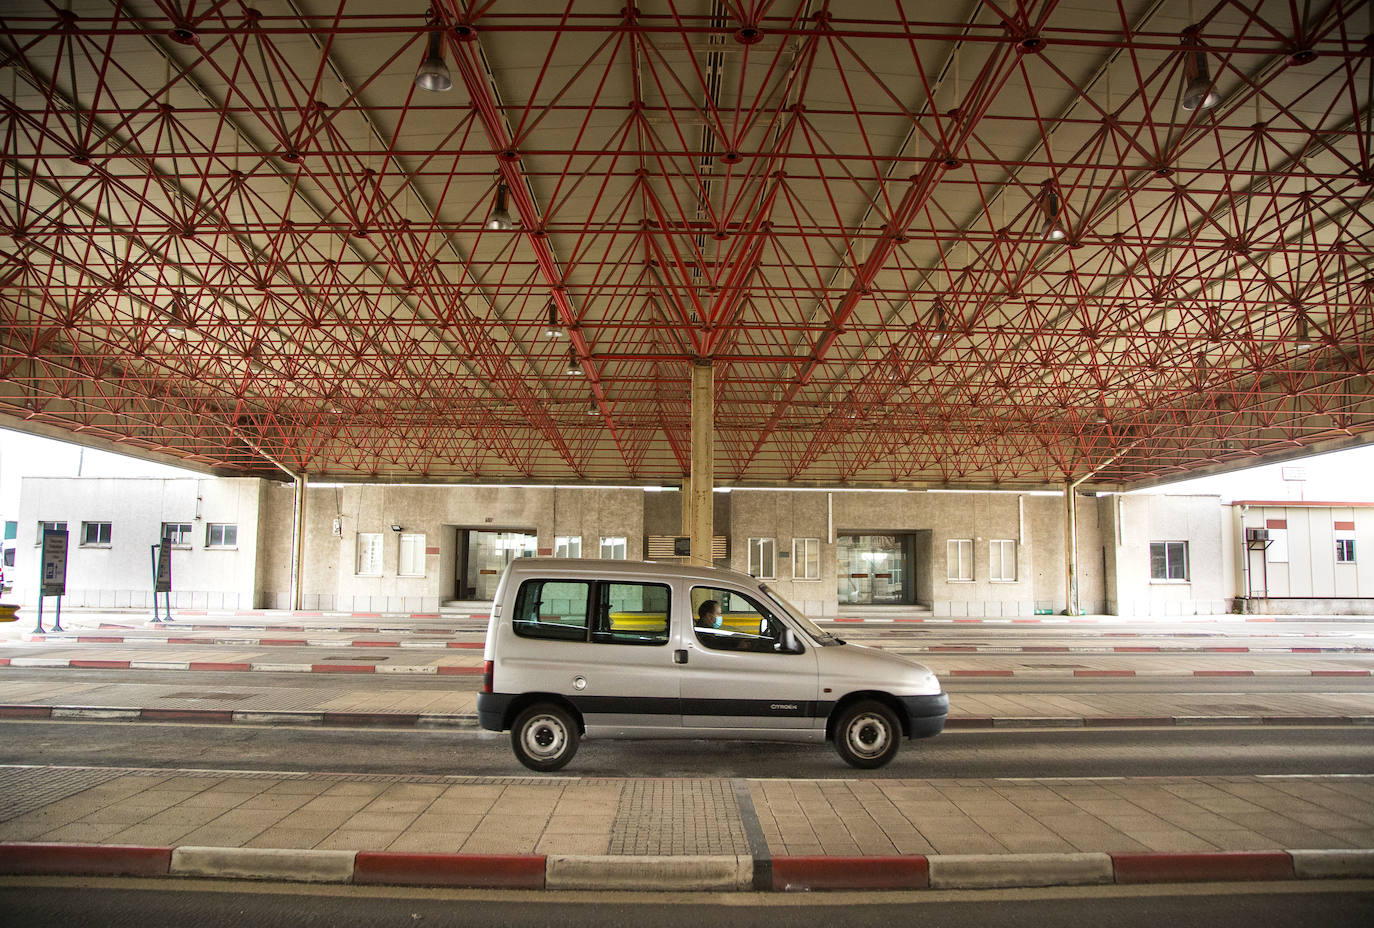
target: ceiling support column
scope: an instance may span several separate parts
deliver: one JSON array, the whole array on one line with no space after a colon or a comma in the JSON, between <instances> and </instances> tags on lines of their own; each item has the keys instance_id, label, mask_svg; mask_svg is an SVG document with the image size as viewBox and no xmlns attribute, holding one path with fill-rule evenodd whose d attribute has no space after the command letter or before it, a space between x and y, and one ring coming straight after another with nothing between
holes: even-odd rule
<instances>
[{"instance_id":1,"label":"ceiling support column","mask_svg":"<svg viewBox=\"0 0 1374 928\"><path fill-rule=\"evenodd\" d=\"M691 489L692 483L690 475L684 475L681 482L681 500L680 535L690 537L692 529L692 500Z\"/></svg>"},{"instance_id":2,"label":"ceiling support column","mask_svg":"<svg viewBox=\"0 0 1374 928\"><path fill-rule=\"evenodd\" d=\"M302 472L296 476L293 516L290 591L291 608L296 611L302 610L303 586L303 573L305 542L306 497L307 483L306 474Z\"/></svg>"},{"instance_id":3,"label":"ceiling support column","mask_svg":"<svg viewBox=\"0 0 1374 928\"><path fill-rule=\"evenodd\" d=\"M690 541L691 563L706 566L713 565L714 413L714 388L713 367L710 361L697 361L692 368L691 393L691 475L685 487L689 488L690 508Z\"/></svg>"},{"instance_id":4,"label":"ceiling support column","mask_svg":"<svg viewBox=\"0 0 1374 928\"><path fill-rule=\"evenodd\" d=\"M1080 481L1066 480L1064 486L1065 510L1065 592L1066 600L1065 615L1077 615L1079 611L1079 594L1078 583L1079 579L1077 541L1076 510L1075 499L1077 486Z\"/></svg>"}]
</instances>

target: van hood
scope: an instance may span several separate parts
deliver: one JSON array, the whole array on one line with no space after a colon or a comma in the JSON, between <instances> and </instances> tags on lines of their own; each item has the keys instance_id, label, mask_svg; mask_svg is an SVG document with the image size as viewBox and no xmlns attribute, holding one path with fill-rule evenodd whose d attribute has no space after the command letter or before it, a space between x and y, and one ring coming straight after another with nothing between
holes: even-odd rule
<instances>
[{"instance_id":1,"label":"van hood","mask_svg":"<svg viewBox=\"0 0 1374 928\"><path fill-rule=\"evenodd\" d=\"M919 662L877 649L860 645L845 644L841 646L817 648L818 669L822 679L849 690L860 689L880 689L896 695L934 695L942 691L939 681L931 670Z\"/></svg>"}]
</instances>

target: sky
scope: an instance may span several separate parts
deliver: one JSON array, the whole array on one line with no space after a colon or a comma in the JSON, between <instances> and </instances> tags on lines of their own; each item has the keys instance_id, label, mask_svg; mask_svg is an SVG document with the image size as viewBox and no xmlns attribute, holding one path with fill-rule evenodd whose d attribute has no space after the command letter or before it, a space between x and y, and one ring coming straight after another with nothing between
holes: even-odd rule
<instances>
[{"instance_id":1,"label":"sky","mask_svg":"<svg viewBox=\"0 0 1374 928\"><path fill-rule=\"evenodd\" d=\"M1374 501L1374 482L1368 478L1374 471L1374 446L1326 454L1284 464L1267 465L1225 475L1195 479L1141 492L1180 494L1218 494L1226 501L1245 499L1330 501ZM199 473L0 428L0 519L17 519L21 478L26 476L201 477ZM1300 471L1305 480L1283 479L1295 476L1294 469Z\"/></svg>"},{"instance_id":2,"label":"sky","mask_svg":"<svg viewBox=\"0 0 1374 928\"><path fill-rule=\"evenodd\" d=\"M6 429L0 429L0 519L13 520L18 518L20 482L23 477L59 476L152 477L204 477L199 473L152 463L135 458L119 455Z\"/></svg>"}]
</instances>

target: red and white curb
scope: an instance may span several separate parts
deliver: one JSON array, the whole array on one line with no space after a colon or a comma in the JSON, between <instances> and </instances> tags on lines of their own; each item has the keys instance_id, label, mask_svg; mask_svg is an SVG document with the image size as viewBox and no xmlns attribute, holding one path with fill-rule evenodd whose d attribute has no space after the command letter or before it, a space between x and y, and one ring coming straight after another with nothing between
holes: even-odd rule
<instances>
[{"instance_id":1,"label":"red and white curb","mask_svg":"<svg viewBox=\"0 0 1374 928\"><path fill-rule=\"evenodd\" d=\"M484 641L453 641L432 636L416 639L344 639L259 637L255 638L216 637L30 634L21 635L21 640L28 643L69 644L137 644L260 647L283 646L316 647L396 648L430 650L455 649L483 649ZM1222 653L1279 654L1374 654L1374 648L1351 646L1326 647L1174 646L985 646L965 645L897 646L869 643L870 647L906 654L974 654L995 655L1032 654L1129 654L1133 655ZM273 631L296 631L305 629L279 628Z\"/></svg>"},{"instance_id":2,"label":"red and white curb","mask_svg":"<svg viewBox=\"0 0 1374 928\"><path fill-rule=\"evenodd\" d=\"M369 663L290 663L256 662L178 661L17 657L0 659L0 665L18 668L239 672L423 675L481 675L481 666L436 664L426 665L393 665ZM1004 678L1037 679L1144 677L1370 677L1374 672L1369 669L1338 669L1316 670L1267 669L1252 670L1222 669L1183 671L1172 669L1146 670L1124 669L1063 669L1043 670L981 669L946 669L931 667L939 676L949 678Z\"/></svg>"},{"instance_id":3,"label":"red and white curb","mask_svg":"<svg viewBox=\"0 0 1374 928\"><path fill-rule=\"evenodd\" d=\"M18 657L14 658L0 658L0 665L19 668L177 671L367 674L422 675L449 675L472 676L482 674L482 667L476 666L435 664L406 666L365 663L348 664L316 663L221 662L211 661L164 661Z\"/></svg>"},{"instance_id":4,"label":"red and white curb","mask_svg":"<svg viewBox=\"0 0 1374 928\"><path fill-rule=\"evenodd\" d=\"M66 644L155 644L159 645L264 647L281 646L338 648L343 647L370 648L396 648L430 650L458 649L481 650L485 647L482 641L456 641L440 639L403 640L399 639L351 639L347 640L306 638L260 638L144 636L78 635L73 636L28 634L21 637L23 641L31 643Z\"/></svg>"},{"instance_id":5,"label":"red and white curb","mask_svg":"<svg viewBox=\"0 0 1374 928\"><path fill-rule=\"evenodd\" d=\"M1077 617L929 617L838 617L812 618L817 624L874 625L940 624L971 625L1125 625L1150 624L1165 626L1183 624L1242 624L1326 621L1333 623L1370 622L1372 617L1365 615L1287 616L1245 617L1219 614L1214 615L1131 617L1123 616Z\"/></svg>"},{"instance_id":6,"label":"red and white curb","mask_svg":"<svg viewBox=\"0 0 1374 928\"><path fill-rule=\"evenodd\" d=\"M1130 654L1134 655L1220 653L1286 654L1331 653L1360 654L1374 653L1374 648L1352 647L1294 647L1204 646L1193 647L1177 646L1000 646L936 645L921 647L898 646L893 647L865 642L871 647L902 653L937 654L957 654L968 653L992 655L1077 653L1082 654Z\"/></svg>"},{"instance_id":7,"label":"red and white curb","mask_svg":"<svg viewBox=\"0 0 1374 928\"><path fill-rule=\"evenodd\" d=\"M137 707L5 704L0 706L0 720L144 721L164 723L278 725L341 727L401 727L479 729L477 717L472 715L429 713L352 712L293 710L182 709Z\"/></svg>"},{"instance_id":8,"label":"red and white curb","mask_svg":"<svg viewBox=\"0 0 1374 928\"><path fill-rule=\"evenodd\" d=\"M25 704L0 704L0 720L41 720L114 721L202 724L229 724L358 727L423 727L480 730L476 715L468 714L365 712L337 712L298 710L187 709ZM1374 726L1374 716L1088 716L1066 717L1044 716L954 716L946 720L945 730L1066 728L1293 726L1317 727L1336 726Z\"/></svg>"},{"instance_id":9,"label":"red and white curb","mask_svg":"<svg viewBox=\"0 0 1374 928\"><path fill-rule=\"evenodd\" d=\"M1076 885L1374 878L1374 850L1287 850L1198 853L1109 853L757 858L745 855L657 857L556 855L474 855L225 847L155 847L25 843L0 844L0 875L33 875L221 878L323 883L549 890L768 891L965 889Z\"/></svg>"}]
</instances>

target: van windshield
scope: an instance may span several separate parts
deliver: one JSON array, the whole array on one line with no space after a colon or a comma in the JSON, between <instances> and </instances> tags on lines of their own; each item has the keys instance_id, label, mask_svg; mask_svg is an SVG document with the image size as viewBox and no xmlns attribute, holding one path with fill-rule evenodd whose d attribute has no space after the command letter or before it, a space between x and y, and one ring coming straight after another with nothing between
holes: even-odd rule
<instances>
[{"instance_id":1,"label":"van windshield","mask_svg":"<svg viewBox=\"0 0 1374 928\"><path fill-rule=\"evenodd\" d=\"M775 591L766 585L760 584L759 588L781 609L794 621L800 626L805 633L822 646L830 646L844 644L842 640L821 629L804 615L800 610Z\"/></svg>"}]
</instances>

